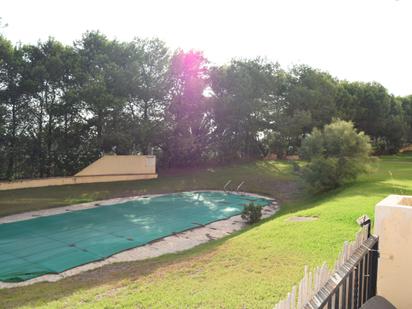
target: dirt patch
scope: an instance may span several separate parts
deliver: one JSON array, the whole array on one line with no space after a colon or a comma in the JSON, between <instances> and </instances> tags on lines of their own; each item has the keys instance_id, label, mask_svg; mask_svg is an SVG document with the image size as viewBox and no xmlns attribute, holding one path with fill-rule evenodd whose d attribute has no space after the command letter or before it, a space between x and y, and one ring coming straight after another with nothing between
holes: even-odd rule
<instances>
[{"instance_id":1,"label":"dirt patch","mask_svg":"<svg viewBox=\"0 0 412 309\"><path fill-rule=\"evenodd\" d=\"M307 222L314 221L319 219L318 217L304 216L293 216L295 217L290 217L288 220L288 221L293 222Z\"/></svg>"}]
</instances>

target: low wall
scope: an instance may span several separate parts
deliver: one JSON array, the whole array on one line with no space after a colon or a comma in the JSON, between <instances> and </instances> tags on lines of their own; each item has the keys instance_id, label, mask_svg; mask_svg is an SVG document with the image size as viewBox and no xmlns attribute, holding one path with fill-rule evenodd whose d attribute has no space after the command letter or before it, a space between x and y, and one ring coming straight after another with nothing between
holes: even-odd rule
<instances>
[{"instance_id":1,"label":"low wall","mask_svg":"<svg viewBox=\"0 0 412 309\"><path fill-rule=\"evenodd\" d=\"M382 201L377 204L375 210L375 232L379 237L379 249L380 255L378 267L378 280L377 284L378 294L388 299L397 309L407 309L412 308L412 299L411 295L412 277L412 196L390 195Z\"/></svg>"},{"instance_id":2,"label":"low wall","mask_svg":"<svg viewBox=\"0 0 412 309\"><path fill-rule=\"evenodd\" d=\"M0 190L8 190L29 188L66 185L81 184L91 183L106 182L130 181L135 180L153 179L157 178L157 174L141 174L119 175L76 176L70 177L63 177L49 178L39 179L21 180L10 182L0 182Z\"/></svg>"},{"instance_id":3,"label":"low wall","mask_svg":"<svg viewBox=\"0 0 412 309\"><path fill-rule=\"evenodd\" d=\"M142 174L156 174L156 160L155 156L145 155L105 155L88 166L76 174L74 176L94 176L119 175Z\"/></svg>"},{"instance_id":4,"label":"low wall","mask_svg":"<svg viewBox=\"0 0 412 309\"><path fill-rule=\"evenodd\" d=\"M9 182L0 182L0 190L8 190L51 186L55 186L81 184L103 182L112 182L150 179L157 178L156 169L156 157L151 155L105 155L94 162L73 176L69 177L59 177L36 179L26 179Z\"/></svg>"}]
</instances>

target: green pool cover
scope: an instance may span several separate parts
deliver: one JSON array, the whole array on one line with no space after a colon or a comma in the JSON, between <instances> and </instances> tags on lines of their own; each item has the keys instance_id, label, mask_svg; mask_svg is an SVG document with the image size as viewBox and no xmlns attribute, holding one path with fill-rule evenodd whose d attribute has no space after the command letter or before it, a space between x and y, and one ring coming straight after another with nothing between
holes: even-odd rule
<instances>
[{"instance_id":1,"label":"green pool cover","mask_svg":"<svg viewBox=\"0 0 412 309\"><path fill-rule=\"evenodd\" d=\"M9 282L16 282L23 281L46 274L58 273L77 266L106 258L116 253L142 245L154 240L179 232L241 213L245 204L253 202L262 206L268 205L271 201L263 198L219 192L185 192L144 198L119 204L99 207L11 223L0 224L0 281Z\"/></svg>"}]
</instances>

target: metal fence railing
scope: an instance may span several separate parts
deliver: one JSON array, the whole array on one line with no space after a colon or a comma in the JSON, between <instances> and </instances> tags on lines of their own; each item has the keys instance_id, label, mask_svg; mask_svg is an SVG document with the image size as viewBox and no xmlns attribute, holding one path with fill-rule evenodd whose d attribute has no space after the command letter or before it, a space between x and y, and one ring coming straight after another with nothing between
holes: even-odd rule
<instances>
[{"instance_id":1,"label":"metal fence railing","mask_svg":"<svg viewBox=\"0 0 412 309\"><path fill-rule=\"evenodd\" d=\"M329 270L325 264L318 268L311 274L305 266L305 274L298 287L293 287L291 293L283 300L276 305L274 309L359 309L367 300L376 295L377 271L378 259L379 255L378 250L378 237L371 235L370 230L370 221L368 221L357 234L355 239L352 243L345 242L344 247L333 269Z\"/></svg>"}]
</instances>

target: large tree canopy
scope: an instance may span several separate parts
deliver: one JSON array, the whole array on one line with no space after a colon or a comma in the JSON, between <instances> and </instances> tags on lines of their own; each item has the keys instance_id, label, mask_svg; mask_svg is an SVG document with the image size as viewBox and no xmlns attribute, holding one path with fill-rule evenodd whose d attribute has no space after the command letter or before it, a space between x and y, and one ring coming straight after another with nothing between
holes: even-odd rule
<instances>
[{"instance_id":1,"label":"large tree canopy","mask_svg":"<svg viewBox=\"0 0 412 309\"><path fill-rule=\"evenodd\" d=\"M210 126L210 122L209 111L210 113L209 101L204 95L208 82L209 75L207 61L202 53L193 51L187 52L179 51L171 58L170 71L170 77L171 85L169 94L170 100L166 112L167 137L162 144L166 154L165 158L170 165L183 166L201 162L209 144Z\"/></svg>"},{"instance_id":2,"label":"large tree canopy","mask_svg":"<svg viewBox=\"0 0 412 309\"><path fill-rule=\"evenodd\" d=\"M404 117L404 113L402 103L394 97L388 94L387 90L381 85L377 83L340 82L337 100L338 114L342 119L353 121L357 128L372 137L373 142L375 146L375 150L380 153L396 153L405 141L408 124Z\"/></svg>"},{"instance_id":3,"label":"large tree canopy","mask_svg":"<svg viewBox=\"0 0 412 309\"><path fill-rule=\"evenodd\" d=\"M258 58L253 60L234 60L227 66L213 68L211 72L211 87L213 91L213 116L215 127L214 135L217 154L223 160L255 157L262 155L264 151L261 146L259 133L274 128L276 117L284 109L284 101L282 97L282 87L284 79L284 71L280 69L279 65L268 62Z\"/></svg>"},{"instance_id":4,"label":"large tree canopy","mask_svg":"<svg viewBox=\"0 0 412 309\"><path fill-rule=\"evenodd\" d=\"M356 129L363 131L370 136L375 153L394 153L404 145L412 142L412 97L393 97L381 84L341 81L327 73L304 65L295 66L287 70L265 59L235 59L224 65L211 65L200 51L171 50L160 39L136 39L128 43L110 39L100 32L88 32L71 46L65 45L52 38L32 45L14 45L0 35L0 179L8 179L70 175L105 153L130 154L157 154L160 166L187 166L212 162L227 162L259 158L275 152L280 157L296 153L304 137L315 128L321 128L335 118L351 121Z\"/></svg>"},{"instance_id":5,"label":"large tree canopy","mask_svg":"<svg viewBox=\"0 0 412 309\"><path fill-rule=\"evenodd\" d=\"M171 55L169 50L163 42L157 39L147 40L136 39L128 45L130 61L127 65L127 102L124 113L128 123L131 136L133 137L134 148L138 148L145 154L150 153L152 147L159 144L164 129L165 111L169 101L168 97L171 84L171 80L169 72L169 67Z\"/></svg>"}]
</instances>

